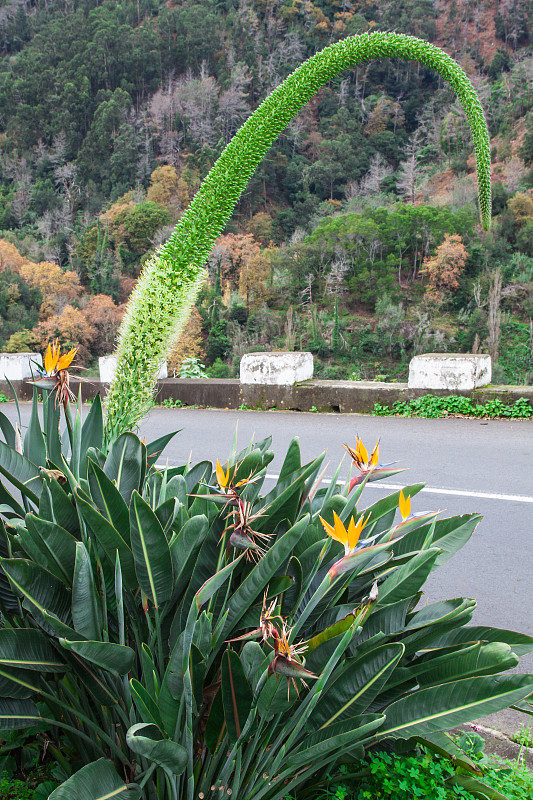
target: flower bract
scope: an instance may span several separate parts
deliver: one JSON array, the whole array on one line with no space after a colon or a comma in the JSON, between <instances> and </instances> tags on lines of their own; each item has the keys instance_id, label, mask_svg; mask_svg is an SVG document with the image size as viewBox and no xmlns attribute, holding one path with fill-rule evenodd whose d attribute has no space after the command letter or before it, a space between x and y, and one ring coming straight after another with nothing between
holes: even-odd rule
<instances>
[{"instance_id":1,"label":"flower bract","mask_svg":"<svg viewBox=\"0 0 533 800\"><path fill-rule=\"evenodd\" d=\"M333 512L334 520L334 524L332 525L325 521L321 516L319 517L327 534L332 538L344 545L346 556L355 549L359 540L363 529L367 523L370 515L365 518L362 514L356 524L354 517L352 516L347 529L336 512Z\"/></svg>"}]
</instances>

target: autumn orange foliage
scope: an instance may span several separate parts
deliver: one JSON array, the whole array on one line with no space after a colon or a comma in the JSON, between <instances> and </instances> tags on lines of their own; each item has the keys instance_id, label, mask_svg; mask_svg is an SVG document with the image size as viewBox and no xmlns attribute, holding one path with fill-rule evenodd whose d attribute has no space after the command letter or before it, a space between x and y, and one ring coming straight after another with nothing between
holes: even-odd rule
<instances>
[{"instance_id":1,"label":"autumn orange foliage","mask_svg":"<svg viewBox=\"0 0 533 800\"><path fill-rule=\"evenodd\" d=\"M433 257L425 259L421 272L427 276L427 297L438 304L445 303L459 286L459 280L464 270L468 254L460 236L456 234L446 234L443 242L437 249Z\"/></svg>"},{"instance_id":2,"label":"autumn orange foliage","mask_svg":"<svg viewBox=\"0 0 533 800\"><path fill-rule=\"evenodd\" d=\"M65 271L56 263L43 261L36 264L27 260L20 270L20 274L28 284L40 290L43 298L39 314L41 319L46 319L53 314L61 313L66 306L79 298L82 290L77 274L73 271Z\"/></svg>"}]
</instances>

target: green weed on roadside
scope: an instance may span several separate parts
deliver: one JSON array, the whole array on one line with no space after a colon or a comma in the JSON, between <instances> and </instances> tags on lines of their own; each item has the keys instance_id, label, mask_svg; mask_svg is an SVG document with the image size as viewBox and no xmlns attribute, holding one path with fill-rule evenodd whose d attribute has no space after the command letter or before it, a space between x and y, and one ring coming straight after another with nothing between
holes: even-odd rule
<instances>
[{"instance_id":1,"label":"green weed on roadside","mask_svg":"<svg viewBox=\"0 0 533 800\"><path fill-rule=\"evenodd\" d=\"M430 394L406 401L396 401L391 406L375 403L372 415L381 416L392 416L438 418L456 415L480 418L490 418L529 419L533 417L533 408L526 398L520 398L512 404L504 404L500 399L490 400L484 404L474 403L469 397L454 395L442 397Z\"/></svg>"},{"instance_id":2,"label":"green weed on roadside","mask_svg":"<svg viewBox=\"0 0 533 800\"><path fill-rule=\"evenodd\" d=\"M515 735L511 737L513 741L529 749L533 749L533 730L530 723L526 726L521 724L519 731Z\"/></svg>"},{"instance_id":3,"label":"green weed on roadside","mask_svg":"<svg viewBox=\"0 0 533 800\"><path fill-rule=\"evenodd\" d=\"M161 405L168 408L183 408L188 405L179 399L167 398L162 401Z\"/></svg>"},{"instance_id":4,"label":"green weed on roadside","mask_svg":"<svg viewBox=\"0 0 533 800\"><path fill-rule=\"evenodd\" d=\"M345 774L316 794L306 796L306 800L413 800L425 798L429 800L454 800L459 797L465 800L530 800L533 795L533 774L520 762L502 760L495 756L489 756L484 753L484 741L478 734L465 732L457 739L457 743L480 768L483 773L479 778L473 777L454 765L450 760L422 748L416 754L402 755L385 752L370 753L366 761L344 767ZM291 795L284 800L301 800Z\"/></svg>"}]
</instances>

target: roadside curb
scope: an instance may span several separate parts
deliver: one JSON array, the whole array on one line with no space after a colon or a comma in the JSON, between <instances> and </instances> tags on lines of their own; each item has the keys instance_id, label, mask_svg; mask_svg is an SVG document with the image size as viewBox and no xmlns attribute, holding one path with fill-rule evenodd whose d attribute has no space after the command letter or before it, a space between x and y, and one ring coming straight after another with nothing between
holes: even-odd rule
<instances>
[{"instance_id":1,"label":"roadside curb","mask_svg":"<svg viewBox=\"0 0 533 800\"><path fill-rule=\"evenodd\" d=\"M289 386L242 384L236 379L183 379L169 378L158 381L155 396L156 403L167 401L178 402L184 406L196 406L226 409L238 409L244 406L254 410L270 410L357 413L372 413L376 403L390 407L395 401L407 401L431 394L442 396L453 394L469 397L473 403L485 404L489 401L498 400L505 404L512 404L520 398L525 398L533 407L533 386L488 386L470 391L463 391L410 389L406 383L386 383L367 381L344 381L308 380ZM84 400L93 399L98 392L104 397L110 385L95 378L80 380L73 375L70 380L71 388L76 396L80 388ZM25 381L14 381L13 386L18 398L22 400L31 400L33 387ZM10 387L6 382L0 380L0 391L9 397Z\"/></svg>"}]
</instances>

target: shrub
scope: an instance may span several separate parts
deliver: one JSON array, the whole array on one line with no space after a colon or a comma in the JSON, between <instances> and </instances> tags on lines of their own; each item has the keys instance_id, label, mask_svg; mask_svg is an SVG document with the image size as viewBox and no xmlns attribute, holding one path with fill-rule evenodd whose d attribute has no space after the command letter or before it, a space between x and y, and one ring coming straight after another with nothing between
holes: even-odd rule
<instances>
[{"instance_id":1,"label":"shrub","mask_svg":"<svg viewBox=\"0 0 533 800\"><path fill-rule=\"evenodd\" d=\"M2 486L0 605L1 718L3 727L17 730L38 723L73 748L72 774L49 800L95 800L104 796L168 800L221 797L223 792L245 800L279 800L291 792L323 786L343 758L360 758L366 746L416 736L432 737L441 730L520 701L533 691L533 676L499 674L517 665L519 653L533 651L533 637L469 624L476 601L461 598L417 607L425 578L468 541L479 521L477 514L439 520L436 514L411 515L410 506L423 484L406 487L398 523L399 491L357 511L366 482L392 473L377 466L377 447L370 458L360 442L350 453L360 473L349 484L321 486L323 456L302 465L298 440L291 442L274 488L262 488L272 456L269 438L232 455L224 466L203 462L159 469L155 466L172 433L146 445L131 433L123 433L104 449L102 406L97 397L83 423L80 409L67 417L68 458L59 435L59 411L45 390L44 428L40 426L36 396L24 443L5 419L0 447L0 470L21 495L17 498Z\"/></svg>"},{"instance_id":2,"label":"shrub","mask_svg":"<svg viewBox=\"0 0 533 800\"><path fill-rule=\"evenodd\" d=\"M205 370L205 365L200 362L198 358L190 357L182 360L179 372L179 377L185 379L199 379L208 378L208 375Z\"/></svg>"},{"instance_id":3,"label":"shrub","mask_svg":"<svg viewBox=\"0 0 533 800\"><path fill-rule=\"evenodd\" d=\"M229 365L225 363L219 358L217 358L211 367L208 368L207 372L210 378L226 379L230 377L231 369Z\"/></svg>"}]
</instances>

